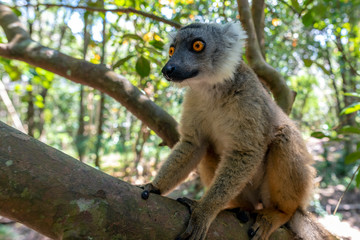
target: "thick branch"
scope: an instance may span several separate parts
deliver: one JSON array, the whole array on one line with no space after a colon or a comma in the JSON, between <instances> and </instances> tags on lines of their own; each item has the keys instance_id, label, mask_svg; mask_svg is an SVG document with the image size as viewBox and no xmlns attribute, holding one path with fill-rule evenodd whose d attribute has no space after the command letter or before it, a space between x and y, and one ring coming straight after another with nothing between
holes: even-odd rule
<instances>
[{"instance_id":1,"label":"thick branch","mask_svg":"<svg viewBox=\"0 0 360 240\"><path fill-rule=\"evenodd\" d=\"M249 5L248 0L237 0L240 19L248 35L248 43L247 47L246 52L247 59L250 65L259 77L263 79L269 86L272 92L277 103L285 112L289 114L294 100L295 94L291 91L287 85L285 80L281 74L264 60L262 56L255 29L255 27Z\"/></svg>"},{"instance_id":2,"label":"thick branch","mask_svg":"<svg viewBox=\"0 0 360 240\"><path fill-rule=\"evenodd\" d=\"M31 6L36 7L43 6L47 8L54 7L62 7L74 9L83 9L88 11L99 12L108 12L123 13L127 14L131 13L155 20L159 22L162 22L167 24L176 28L181 28L181 24L178 23L164 18L156 15L138 10L135 9L131 7L125 8L108 9L100 8L85 6L75 6L63 4L47 4L39 3L35 5L33 5L29 4L25 6Z\"/></svg>"},{"instance_id":3,"label":"thick branch","mask_svg":"<svg viewBox=\"0 0 360 240\"><path fill-rule=\"evenodd\" d=\"M73 58L58 51L45 47L29 38L28 34L22 27L16 15L12 13L11 9L4 5L0 5L0 24L3 28L5 32L9 42L8 44L0 44L0 55L7 58L20 60L55 73L66 78L78 83L90 86L107 94L117 100L161 137L167 146L173 146L178 140L178 134L176 129L177 123L172 117L143 94L124 77L115 73L103 65L96 65L83 60Z\"/></svg>"},{"instance_id":4,"label":"thick branch","mask_svg":"<svg viewBox=\"0 0 360 240\"><path fill-rule=\"evenodd\" d=\"M21 222L45 235L55 239L173 239L185 229L189 216L188 208L171 199L152 194L147 201L141 199L141 189L112 177L82 163L0 122L0 214L8 218ZM231 212L222 212L213 223L209 231L207 239L247 239L247 230L252 222L241 224ZM272 239L292 239L292 236L287 229L281 228L274 234Z\"/></svg>"}]
</instances>

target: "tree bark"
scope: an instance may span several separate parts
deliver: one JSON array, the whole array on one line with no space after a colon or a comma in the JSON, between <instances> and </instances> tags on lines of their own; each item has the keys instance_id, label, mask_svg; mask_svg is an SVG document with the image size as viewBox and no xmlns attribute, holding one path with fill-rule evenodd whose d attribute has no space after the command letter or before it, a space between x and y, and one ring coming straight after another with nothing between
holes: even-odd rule
<instances>
[{"instance_id":1,"label":"tree bark","mask_svg":"<svg viewBox=\"0 0 360 240\"><path fill-rule=\"evenodd\" d=\"M237 0L238 5L238 9L240 16L240 20L246 31L248 35L246 51L246 57L250 65L257 75L266 82L274 96L276 103L282 108L285 113L289 114L291 110L296 94L288 87L284 78L279 72L266 62L262 55L261 49L259 43L257 35L253 17L250 9L248 0ZM257 3L255 1L253 4Z\"/></svg>"},{"instance_id":2,"label":"tree bark","mask_svg":"<svg viewBox=\"0 0 360 240\"><path fill-rule=\"evenodd\" d=\"M20 222L53 239L167 239L175 239L178 234L185 230L189 215L187 207L171 199L153 194L145 201L140 197L142 190L93 168L10 127L0 121L0 214L6 217ZM207 239L248 239L247 231L253 219L245 224L240 223L232 212L224 211L216 219L210 227ZM292 233L285 228L281 228L273 234L272 239L293 239Z\"/></svg>"},{"instance_id":3,"label":"tree bark","mask_svg":"<svg viewBox=\"0 0 360 240\"><path fill-rule=\"evenodd\" d=\"M126 107L130 111L153 130L163 141L167 145L171 147L178 141L179 135L176 129L177 123L168 113L163 110L143 94L124 77L112 71L104 65L96 65L83 60L73 58L53 49L45 47L31 39L28 33L24 28L19 20L9 7L0 3L0 24L4 30L9 43L5 44L0 44L0 56L7 58L20 60L55 73L68 79L81 84L90 86L109 95Z\"/></svg>"}]
</instances>

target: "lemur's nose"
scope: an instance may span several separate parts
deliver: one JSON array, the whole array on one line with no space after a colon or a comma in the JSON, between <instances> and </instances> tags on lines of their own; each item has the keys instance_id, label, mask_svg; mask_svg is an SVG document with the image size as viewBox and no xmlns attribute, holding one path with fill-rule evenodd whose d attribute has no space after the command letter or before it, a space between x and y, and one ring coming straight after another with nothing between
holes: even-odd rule
<instances>
[{"instance_id":1,"label":"lemur's nose","mask_svg":"<svg viewBox=\"0 0 360 240\"><path fill-rule=\"evenodd\" d=\"M163 67L162 72L165 76L169 76L170 78L171 74L175 71L175 65L169 64L167 64Z\"/></svg>"}]
</instances>

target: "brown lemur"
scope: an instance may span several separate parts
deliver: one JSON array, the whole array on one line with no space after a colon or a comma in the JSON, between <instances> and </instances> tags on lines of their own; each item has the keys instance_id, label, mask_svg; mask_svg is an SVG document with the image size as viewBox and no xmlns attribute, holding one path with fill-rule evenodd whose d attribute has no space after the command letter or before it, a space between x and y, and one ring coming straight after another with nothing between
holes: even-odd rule
<instances>
[{"instance_id":1,"label":"brown lemur","mask_svg":"<svg viewBox=\"0 0 360 240\"><path fill-rule=\"evenodd\" d=\"M300 133L294 124L276 104L260 82L255 74L242 60L242 52L247 34L242 29L240 23L231 23L223 25L194 23L180 29L174 38L169 51L170 59L161 71L166 79L188 88L184 99L182 115L179 128L180 139L152 182L144 185L143 198L147 199L150 192L166 195L186 178L197 166L202 182L208 188L202 199L191 205L191 216L186 230L177 239L205 239L210 224L221 210L235 208L257 212L257 218L249 233L253 239L267 239L278 228L296 216L297 220L289 221L297 225L302 215L306 217L304 211L312 190L315 171L312 165L312 158L308 152ZM314 233L309 239L322 239Z\"/></svg>"}]
</instances>

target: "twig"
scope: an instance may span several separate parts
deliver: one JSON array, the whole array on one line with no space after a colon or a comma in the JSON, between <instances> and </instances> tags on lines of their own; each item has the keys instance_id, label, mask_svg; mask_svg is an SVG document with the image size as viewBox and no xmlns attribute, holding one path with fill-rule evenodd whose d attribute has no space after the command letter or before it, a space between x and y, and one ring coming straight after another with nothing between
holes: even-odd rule
<instances>
[{"instance_id":1,"label":"twig","mask_svg":"<svg viewBox=\"0 0 360 240\"><path fill-rule=\"evenodd\" d=\"M292 6L285 1L283 0L279 0L279 2L283 3L285 5L289 8L300 17L301 17L301 12L298 11Z\"/></svg>"},{"instance_id":2,"label":"twig","mask_svg":"<svg viewBox=\"0 0 360 240\"><path fill-rule=\"evenodd\" d=\"M348 63L349 66L351 70L354 75L360 76L360 75L357 71L352 65L350 61L347 57L345 51L341 42L341 38L339 34L335 34L336 38L336 41L334 41L338 49L341 53L342 58L344 62Z\"/></svg>"},{"instance_id":3,"label":"twig","mask_svg":"<svg viewBox=\"0 0 360 240\"><path fill-rule=\"evenodd\" d=\"M0 97L3 101L13 121L15 127L19 130L25 133L26 133L26 131L14 106L8 94L4 84L3 83L1 79L0 80Z\"/></svg>"},{"instance_id":4,"label":"twig","mask_svg":"<svg viewBox=\"0 0 360 240\"><path fill-rule=\"evenodd\" d=\"M150 13L145 12L135 9L131 7L127 8L123 8L109 9L93 7L85 6L75 6L63 4L53 4L45 3L47 4L39 3L35 5L33 4L28 4L21 6L16 6L18 7L22 7L29 6L37 8L41 6L48 8L55 7L62 7L74 9L83 9L88 11L97 12L108 12L123 13L127 14L132 13L146 17L157 21L165 23L178 29L182 27L183 26L179 23L160 17Z\"/></svg>"},{"instance_id":5,"label":"twig","mask_svg":"<svg viewBox=\"0 0 360 240\"><path fill-rule=\"evenodd\" d=\"M335 215L342 200L345 194L348 190L356 174L360 169L360 163L356 170L353 174L351 179L342 195L339 200L333 213L333 215Z\"/></svg>"},{"instance_id":6,"label":"twig","mask_svg":"<svg viewBox=\"0 0 360 240\"><path fill-rule=\"evenodd\" d=\"M301 18L303 13L307 8L307 6L313 1L310 1L306 4L308 5L303 6L305 7L301 9L301 11L296 10L296 9L285 1L284 0L280 0L278 1L282 3L291 9L295 14L297 14L299 18Z\"/></svg>"}]
</instances>

